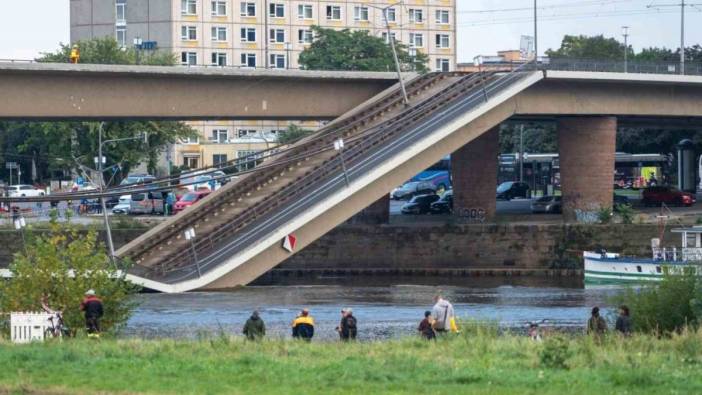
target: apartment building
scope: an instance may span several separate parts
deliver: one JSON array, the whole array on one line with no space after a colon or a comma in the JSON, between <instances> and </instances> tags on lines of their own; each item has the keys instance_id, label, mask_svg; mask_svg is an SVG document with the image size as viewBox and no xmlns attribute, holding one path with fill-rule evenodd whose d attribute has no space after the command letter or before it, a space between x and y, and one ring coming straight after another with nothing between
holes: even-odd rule
<instances>
[{"instance_id":1,"label":"apartment building","mask_svg":"<svg viewBox=\"0 0 702 395\"><path fill-rule=\"evenodd\" d=\"M131 47L139 39L141 51L166 50L175 53L182 66L193 67L229 67L291 69L299 68L298 55L314 41L311 26L316 25L328 28L366 30L371 34L388 40L385 15L394 38L429 55L429 69L444 71L454 70L456 63L456 31L455 0L339 0L335 1L317 0L71 0L71 42L105 36L114 36L122 46ZM200 133L200 137L177 145L173 154L174 165L200 166L211 165L274 145L280 132L287 128L287 122L263 121L190 122ZM320 127L322 122L303 122L300 126L314 129Z\"/></svg>"}]
</instances>

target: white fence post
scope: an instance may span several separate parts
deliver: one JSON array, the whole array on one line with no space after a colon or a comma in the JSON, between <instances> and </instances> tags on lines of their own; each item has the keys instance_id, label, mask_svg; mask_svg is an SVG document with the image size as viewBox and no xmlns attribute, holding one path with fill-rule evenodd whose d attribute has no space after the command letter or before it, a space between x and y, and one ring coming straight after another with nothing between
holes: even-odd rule
<instances>
[{"instance_id":1,"label":"white fence post","mask_svg":"<svg viewBox=\"0 0 702 395\"><path fill-rule=\"evenodd\" d=\"M52 317L52 314L41 312L12 312L10 321L11 329L11 339L13 343L29 343L35 341L43 342L44 338L47 329L51 327L50 317Z\"/></svg>"}]
</instances>

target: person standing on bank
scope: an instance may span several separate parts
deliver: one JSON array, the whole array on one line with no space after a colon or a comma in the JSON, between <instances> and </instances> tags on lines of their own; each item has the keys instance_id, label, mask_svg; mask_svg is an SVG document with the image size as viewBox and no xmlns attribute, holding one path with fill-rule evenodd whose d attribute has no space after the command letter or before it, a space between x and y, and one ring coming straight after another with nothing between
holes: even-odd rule
<instances>
[{"instance_id":1,"label":"person standing on bank","mask_svg":"<svg viewBox=\"0 0 702 395\"><path fill-rule=\"evenodd\" d=\"M596 306L592 309L590 318L587 324L587 334L598 336L603 335L607 332L607 324L603 317L600 316L599 311L599 307Z\"/></svg>"},{"instance_id":2,"label":"person standing on bank","mask_svg":"<svg viewBox=\"0 0 702 395\"><path fill-rule=\"evenodd\" d=\"M91 289L86 292L83 300L80 305L80 310L84 312L87 332L89 337L99 337L100 331L100 325L99 321L103 314L103 305L101 300L96 295L94 290Z\"/></svg>"},{"instance_id":3,"label":"person standing on bank","mask_svg":"<svg viewBox=\"0 0 702 395\"><path fill-rule=\"evenodd\" d=\"M314 321L313 317L309 315L309 310L306 308L301 311L299 316L292 322L292 334L293 338L301 339L306 341L310 341L314 335Z\"/></svg>"},{"instance_id":4,"label":"person standing on bank","mask_svg":"<svg viewBox=\"0 0 702 395\"><path fill-rule=\"evenodd\" d=\"M435 304L432 309L433 329L439 334L450 331L451 327L451 320L455 318L454 306L447 300L443 298L441 294L437 294L434 298Z\"/></svg>"},{"instance_id":5,"label":"person standing on bank","mask_svg":"<svg viewBox=\"0 0 702 395\"><path fill-rule=\"evenodd\" d=\"M619 315L617 318L615 325L615 330L622 334L622 335L627 336L631 335L631 324L630 311L628 306L622 305L619 309Z\"/></svg>"},{"instance_id":6,"label":"person standing on bank","mask_svg":"<svg viewBox=\"0 0 702 395\"><path fill-rule=\"evenodd\" d=\"M337 328L338 333L339 332L341 340L344 341L355 340L357 336L357 319L353 316L353 312L351 308L346 308L341 311L342 316L340 324Z\"/></svg>"},{"instance_id":7,"label":"person standing on bank","mask_svg":"<svg viewBox=\"0 0 702 395\"><path fill-rule=\"evenodd\" d=\"M246 322L243 329L243 333L247 339L252 341L259 340L265 337L266 332L265 325L264 321L260 317L258 311L253 311L252 315Z\"/></svg>"},{"instance_id":8,"label":"person standing on bank","mask_svg":"<svg viewBox=\"0 0 702 395\"><path fill-rule=\"evenodd\" d=\"M421 336L427 340L436 340L436 335L432 326L432 322L433 322L431 317L432 313L431 311L425 311L424 318L420 323L417 329Z\"/></svg>"}]
</instances>

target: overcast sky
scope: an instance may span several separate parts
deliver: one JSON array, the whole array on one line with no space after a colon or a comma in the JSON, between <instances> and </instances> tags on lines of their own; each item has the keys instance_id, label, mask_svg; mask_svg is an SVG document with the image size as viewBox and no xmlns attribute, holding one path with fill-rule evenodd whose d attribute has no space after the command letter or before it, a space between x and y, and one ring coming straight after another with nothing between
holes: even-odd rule
<instances>
[{"instance_id":1,"label":"overcast sky","mask_svg":"<svg viewBox=\"0 0 702 395\"><path fill-rule=\"evenodd\" d=\"M654 7L660 4L679 4L681 0L539 0L539 48L541 53L548 48L557 48L564 34L604 35L621 39L621 26L630 25L630 43L638 50L643 47L654 46L678 47L680 38L680 7ZM458 61L471 61L477 54L488 55L504 49L518 49L521 35L531 35L533 31L533 22L532 0L458 0ZM59 42L69 42L69 0L0 0L4 3L0 21L0 59L30 59L36 57L39 53L56 49ZM688 7L686 45L702 41L702 7Z\"/></svg>"}]
</instances>

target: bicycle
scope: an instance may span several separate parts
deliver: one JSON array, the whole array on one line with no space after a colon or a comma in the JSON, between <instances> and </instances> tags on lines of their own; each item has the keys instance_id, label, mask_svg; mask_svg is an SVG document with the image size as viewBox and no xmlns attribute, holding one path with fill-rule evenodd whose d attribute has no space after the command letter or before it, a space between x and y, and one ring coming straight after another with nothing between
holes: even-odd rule
<instances>
[{"instance_id":1,"label":"bicycle","mask_svg":"<svg viewBox=\"0 0 702 395\"><path fill-rule=\"evenodd\" d=\"M65 325L61 311L51 312L52 315L48 319L51 324L51 326L45 329L44 338L59 338L66 337L70 336L70 332L69 328Z\"/></svg>"}]
</instances>

